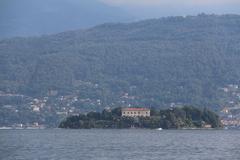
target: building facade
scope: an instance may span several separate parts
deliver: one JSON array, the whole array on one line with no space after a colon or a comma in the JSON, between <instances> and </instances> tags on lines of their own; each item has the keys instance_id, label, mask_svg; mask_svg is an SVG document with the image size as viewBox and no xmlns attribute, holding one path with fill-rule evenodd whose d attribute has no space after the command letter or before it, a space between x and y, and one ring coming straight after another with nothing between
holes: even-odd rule
<instances>
[{"instance_id":1,"label":"building facade","mask_svg":"<svg viewBox=\"0 0 240 160\"><path fill-rule=\"evenodd\" d=\"M122 108L121 113L122 113L122 117L125 117L123 116L128 117L150 117L150 109L144 108Z\"/></svg>"}]
</instances>

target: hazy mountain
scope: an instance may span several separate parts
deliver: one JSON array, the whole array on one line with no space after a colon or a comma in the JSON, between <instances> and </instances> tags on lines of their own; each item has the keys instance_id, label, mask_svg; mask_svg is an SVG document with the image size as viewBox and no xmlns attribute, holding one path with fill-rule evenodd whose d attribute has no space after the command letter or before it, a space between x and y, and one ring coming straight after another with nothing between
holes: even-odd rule
<instances>
[{"instance_id":1,"label":"hazy mountain","mask_svg":"<svg viewBox=\"0 0 240 160\"><path fill-rule=\"evenodd\" d=\"M74 93L83 97L97 99L101 99L102 103L102 107L109 106L113 106L120 101L120 97L126 93L132 98L131 103L136 105L149 106L161 106L165 104L176 103L190 104L208 106L217 106L220 102L219 88L227 84L239 84L240 74L240 16L232 15L218 16L198 15L200 16L176 17L148 20L135 23L125 24L106 24L85 30L78 30L49 36L45 36L33 38L18 38L0 41L0 90L13 93L21 93L31 95L42 96L46 95L49 90L57 90L59 95Z\"/></svg>"},{"instance_id":2,"label":"hazy mountain","mask_svg":"<svg viewBox=\"0 0 240 160\"><path fill-rule=\"evenodd\" d=\"M126 13L122 10L116 7L111 7L102 3L97 0L19 0L0 0L0 38L4 38L8 37L19 36L39 35L44 34L55 33L64 31L69 30L84 28L107 22L112 22L127 21L133 18Z\"/></svg>"}]
</instances>

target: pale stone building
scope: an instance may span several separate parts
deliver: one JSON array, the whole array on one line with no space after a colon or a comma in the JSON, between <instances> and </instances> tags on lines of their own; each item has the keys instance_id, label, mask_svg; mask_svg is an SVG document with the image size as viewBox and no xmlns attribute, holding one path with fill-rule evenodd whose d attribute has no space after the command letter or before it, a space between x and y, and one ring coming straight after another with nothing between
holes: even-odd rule
<instances>
[{"instance_id":1,"label":"pale stone building","mask_svg":"<svg viewBox=\"0 0 240 160\"><path fill-rule=\"evenodd\" d=\"M122 113L122 117L126 116L127 117L150 117L150 109L144 108L122 108L121 113Z\"/></svg>"}]
</instances>

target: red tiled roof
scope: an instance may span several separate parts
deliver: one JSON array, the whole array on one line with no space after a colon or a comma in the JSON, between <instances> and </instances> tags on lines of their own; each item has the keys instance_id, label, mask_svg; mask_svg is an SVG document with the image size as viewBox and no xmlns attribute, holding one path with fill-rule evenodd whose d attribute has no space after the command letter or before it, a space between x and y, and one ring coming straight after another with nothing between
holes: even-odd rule
<instances>
[{"instance_id":1,"label":"red tiled roof","mask_svg":"<svg viewBox=\"0 0 240 160\"><path fill-rule=\"evenodd\" d=\"M122 110L127 111L149 111L151 109L143 108L122 108Z\"/></svg>"}]
</instances>

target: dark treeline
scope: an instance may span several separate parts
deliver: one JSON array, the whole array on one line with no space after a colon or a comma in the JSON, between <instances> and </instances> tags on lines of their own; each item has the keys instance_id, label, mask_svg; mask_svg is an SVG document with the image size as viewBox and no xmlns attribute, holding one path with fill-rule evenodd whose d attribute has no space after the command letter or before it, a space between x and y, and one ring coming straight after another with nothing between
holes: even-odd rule
<instances>
[{"instance_id":1,"label":"dark treeline","mask_svg":"<svg viewBox=\"0 0 240 160\"><path fill-rule=\"evenodd\" d=\"M104 110L100 113L101 112L90 112L86 114L81 114L78 116L71 116L66 119L60 123L59 128L83 129L98 128L133 128L131 127L140 128L152 128L150 129L158 128L169 129L192 128L203 128L207 125L212 127L210 128L217 128L221 127L221 123L218 115L211 111L205 108L203 109L199 109L192 107L187 106L180 108L174 108L162 110L151 109L151 117L121 117L121 108L116 108L112 110Z\"/></svg>"}]
</instances>

